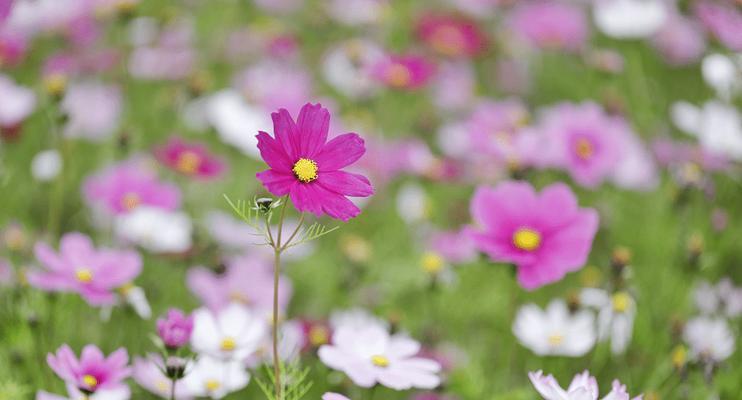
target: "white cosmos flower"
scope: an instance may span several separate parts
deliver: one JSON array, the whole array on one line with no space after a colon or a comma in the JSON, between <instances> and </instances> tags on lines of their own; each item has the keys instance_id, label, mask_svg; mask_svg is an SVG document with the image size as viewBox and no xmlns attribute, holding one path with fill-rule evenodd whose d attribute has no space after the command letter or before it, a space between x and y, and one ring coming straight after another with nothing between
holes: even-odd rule
<instances>
[{"instance_id":1,"label":"white cosmos flower","mask_svg":"<svg viewBox=\"0 0 742 400\"><path fill-rule=\"evenodd\" d=\"M210 96L206 106L206 115L209 122L217 131L222 141L237 148L246 155L257 159L260 155L256 136L259 131L270 131L272 126L268 114L260 108L250 105L238 91L233 89L225 89Z\"/></svg>"},{"instance_id":2,"label":"white cosmos flower","mask_svg":"<svg viewBox=\"0 0 742 400\"><path fill-rule=\"evenodd\" d=\"M191 246L192 223L189 217L184 212L175 212L153 207L138 206L131 212L116 217L114 224L114 230L119 237L125 240L136 244L154 253L179 253L188 250Z\"/></svg>"},{"instance_id":3,"label":"white cosmos flower","mask_svg":"<svg viewBox=\"0 0 742 400\"><path fill-rule=\"evenodd\" d=\"M593 12L595 23L600 30L608 36L619 39L646 38L657 32L663 25L668 16L667 6L663 0L596 0L594 4Z\"/></svg>"},{"instance_id":4,"label":"white cosmos flower","mask_svg":"<svg viewBox=\"0 0 742 400\"><path fill-rule=\"evenodd\" d=\"M622 291L617 292L611 295L604 290L593 288L582 289L580 296L581 304L598 310L598 315L597 319L598 327L598 339L602 341L610 339L611 343L611 350L613 354L619 354L624 353L631 340L633 333L633 326L636 313L636 303L629 293Z\"/></svg>"},{"instance_id":5,"label":"white cosmos flower","mask_svg":"<svg viewBox=\"0 0 742 400\"><path fill-rule=\"evenodd\" d=\"M571 314L564 300L553 300L544 311L534 304L529 304L520 308L513 324L513 332L520 343L538 355L558 355L572 357L582 356L592 349L596 341L596 334L594 324L595 319L591 312L583 310Z\"/></svg>"},{"instance_id":6,"label":"white cosmos flower","mask_svg":"<svg viewBox=\"0 0 742 400\"><path fill-rule=\"evenodd\" d=\"M122 295L127 304L130 305L137 315L143 319L150 319L152 314L151 308L145 293L144 289L138 286L130 286L119 289Z\"/></svg>"},{"instance_id":7,"label":"white cosmos flower","mask_svg":"<svg viewBox=\"0 0 742 400\"><path fill-rule=\"evenodd\" d=\"M200 356L196 362L183 379L184 385L190 395L200 398L205 397L213 399L218 399L222 398L228 394L246 387L250 380L250 376L243 364L240 362L232 360L222 360L207 356Z\"/></svg>"},{"instance_id":8,"label":"white cosmos flower","mask_svg":"<svg viewBox=\"0 0 742 400\"><path fill-rule=\"evenodd\" d=\"M24 87L15 84L12 79L0 74L0 127L12 127L20 123L34 111L36 104L36 97L33 91Z\"/></svg>"},{"instance_id":9,"label":"white cosmos flower","mask_svg":"<svg viewBox=\"0 0 742 400\"><path fill-rule=\"evenodd\" d=\"M329 319L329 323L333 330L336 330L342 327L349 327L353 329L361 330L368 326L377 326L388 331L389 324L385 321L368 312L367 310L360 308L354 308L352 309L332 312Z\"/></svg>"},{"instance_id":10,"label":"white cosmos flower","mask_svg":"<svg viewBox=\"0 0 742 400\"><path fill-rule=\"evenodd\" d=\"M695 359L699 359L712 362L719 362L723 361L733 354L735 350L735 338L726 320L722 318L716 318L703 316L699 316L692 319L687 322L684 330L683 337L690 349L690 356Z\"/></svg>"},{"instance_id":11,"label":"white cosmos flower","mask_svg":"<svg viewBox=\"0 0 742 400\"><path fill-rule=\"evenodd\" d=\"M537 391L546 400L597 400L599 396L599 389L596 379L587 370L575 376L567 389L563 389L552 375L544 376L541 370L534 372L529 372L529 378ZM613 380L612 389L602 400L629 400L630 397L625 386L617 380ZM632 399L635 400L641 400L642 396L640 395Z\"/></svg>"},{"instance_id":12,"label":"white cosmos flower","mask_svg":"<svg viewBox=\"0 0 742 400\"><path fill-rule=\"evenodd\" d=\"M57 177L62 168L62 158L58 151L54 150L46 150L39 153L33 158L31 166L31 171L34 178L39 181L44 182L50 181Z\"/></svg>"},{"instance_id":13,"label":"white cosmos flower","mask_svg":"<svg viewBox=\"0 0 742 400\"><path fill-rule=\"evenodd\" d=\"M256 352L265 339L269 329L267 324L261 316L257 315L245 306L237 303L233 303L219 311L213 311L203 307L193 311L194 321L194 328L191 340L192 347L196 352L224 359L229 359L243 361Z\"/></svg>"},{"instance_id":14,"label":"white cosmos flower","mask_svg":"<svg viewBox=\"0 0 742 400\"><path fill-rule=\"evenodd\" d=\"M735 91L740 87L742 80L740 73L740 66L736 65L732 59L722 54L710 54L703 59L702 64L702 74L705 82L714 89L719 97L726 100L730 99Z\"/></svg>"},{"instance_id":15,"label":"white cosmos flower","mask_svg":"<svg viewBox=\"0 0 742 400\"><path fill-rule=\"evenodd\" d=\"M704 104L702 108L696 107L686 102L679 102L674 104L671 111L671 117L676 126L687 133L697 137L704 148L710 151L738 160L742 160L742 118L739 111L735 107L716 100L712 100Z\"/></svg>"}]
</instances>

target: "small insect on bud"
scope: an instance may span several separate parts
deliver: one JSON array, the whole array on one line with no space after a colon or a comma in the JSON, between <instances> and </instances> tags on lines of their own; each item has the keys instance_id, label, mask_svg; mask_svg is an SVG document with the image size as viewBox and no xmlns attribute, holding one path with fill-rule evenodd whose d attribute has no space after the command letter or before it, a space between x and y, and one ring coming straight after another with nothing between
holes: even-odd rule
<instances>
[{"instance_id":1,"label":"small insect on bud","mask_svg":"<svg viewBox=\"0 0 742 400\"><path fill-rule=\"evenodd\" d=\"M268 197L262 197L254 200L254 204L253 209L261 213L261 214L265 214L269 213L273 209L277 208L281 204L281 200L276 200L272 198Z\"/></svg>"}]
</instances>

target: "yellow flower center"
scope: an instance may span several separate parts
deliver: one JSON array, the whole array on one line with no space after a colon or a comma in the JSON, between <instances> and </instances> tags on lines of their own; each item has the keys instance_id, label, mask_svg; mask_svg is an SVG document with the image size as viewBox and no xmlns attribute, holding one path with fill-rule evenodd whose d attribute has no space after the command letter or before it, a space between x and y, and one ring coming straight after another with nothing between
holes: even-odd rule
<instances>
[{"instance_id":1,"label":"yellow flower center","mask_svg":"<svg viewBox=\"0 0 742 400\"><path fill-rule=\"evenodd\" d=\"M411 81L411 74L408 68L404 65L395 63L389 67L387 74L387 79L390 85L394 87L404 87L408 85Z\"/></svg>"},{"instance_id":2,"label":"yellow flower center","mask_svg":"<svg viewBox=\"0 0 742 400\"><path fill-rule=\"evenodd\" d=\"M444 261L441 256L434 252L426 252L423 256L421 262L422 267L424 271L428 273L433 275L438 273L442 270L444 265Z\"/></svg>"},{"instance_id":3,"label":"yellow flower center","mask_svg":"<svg viewBox=\"0 0 742 400\"><path fill-rule=\"evenodd\" d=\"M141 202L140 196L136 193L131 192L124 195L121 201L122 205L125 210L130 211L137 207Z\"/></svg>"},{"instance_id":4,"label":"yellow flower center","mask_svg":"<svg viewBox=\"0 0 742 400\"><path fill-rule=\"evenodd\" d=\"M682 345L677 345L673 350L671 355L671 359L672 363L675 368L681 368L686 364L687 358L687 352L686 348Z\"/></svg>"},{"instance_id":5,"label":"yellow flower center","mask_svg":"<svg viewBox=\"0 0 742 400\"><path fill-rule=\"evenodd\" d=\"M612 303L614 312L622 313L627 311L631 305L632 301L630 296L625 292L616 292L612 297Z\"/></svg>"},{"instance_id":6,"label":"yellow flower center","mask_svg":"<svg viewBox=\"0 0 742 400\"><path fill-rule=\"evenodd\" d=\"M222 384L218 381L213 379L210 379L205 382L205 387L207 391L211 392L217 390L221 385Z\"/></svg>"},{"instance_id":7,"label":"yellow flower center","mask_svg":"<svg viewBox=\"0 0 742 400\"><path fill-rule=\"evenodd\" d=\"M93 275L92 271L88 268L78 268L75 273L76 278L79 282L84 283L90 283L93 279Z\"/></svg>"},{"instance_id":8,"label":"yellow flower center","mask_svg":"<svg viewBox=\"0 0 742 400\"><path fill-rule=\"evenodd\" d=\"M389 360L386 356L380 355L375 355L371 357L372 364L379 367L384 368L388 367L389 365Z\"/></svg>"},{"instance_id":9,"label":"yellow flower center","mask_svg":"<svg viewBox=\"0 0 742 400\"><path fill-rule=\"evenodd\" d=\"M590 159L594 153L594 148L592 144L589 140L583 138L576 141L575 147L575 151L578 156L579 157L584 160Z\"/></svg>"},{"instance_id":10,"label":"yellow flower center","mask_svg":"<svg viewBox=\"0 0 742 400\"><path fill-rule=\"evenodd\" d=\"M176 169L182 173L187 174L192 174L196 172L199 168L201 164L201 157L197 154L191 151L183 151L178 157L176 164Z\"/></svg>"},{"instance_id":11,"label":"yellow flower center","mask_svg":"<svg viewBox=\"0 0 742 400\"><path fill-rule=\"evenodd\" d=\"M94 376L87 374L83 376L82 380L85 385L92 389L96 387L98 385L98 381Z\"/></svg>"},{"instance_id":12,"label":"yellow flower center","mask_svg":"<svg viewBox=\"0 0 742 400\"><path fill-rule=\"evenodd\" d=\"M522 250L528 251L532 251L539 248L542 240L541 235L537 231L527 228L519 228L513 235L513 244L518 248Z\"/></svg>"},{"instance_id":13,"label":"yellow flower center","mask_svg":"<svg viewBox=\"0 0 742 400\"><path fill-rule=\"evenodd\" d=\"M132 283L127 283L118 288L119 294L120 292L123 296L127 296L131 291L131 290L135 288L135 285Z\"/></svg>"},{"instance_id":14,"label":"yellow flower center","mask_svg":"<svg viewBox=\"0 0 742 400\"><path fill-rule=\"evenodd\" d=\"M46 90L49 94L57 96L62 94L65 90L67 85L67 79L65 75L60 73L53 73L45 77L43 82Z\"/></svg>"},{"instance_id":15,"label":"yellow flower center","mask_svg":"<svg viewBox=\"0 0 742 400\"><path fill-rule=\"evenodd\" d=\"M558 346L563 343L564 339L564 337L560 334L553 334L548 337L548 343L552 346Z\"/></svg>"},{"instance_id":16,"label":"yellow flower center","mask_svg":"<svg viewBox=\"0 0 742 400\"><path fill-rule=\"evenodd\" d=\"M235 349L236 345L235 339L231 337L226 337L222 340L221 345L221 350L224 351L231 351Z\"/></svg>"},{"instance_id":17,"label":"yellow flower center","mask_svg":"<svg viewBox=\"0 0 742 400\"><path fill-rule=\"evenodd\" d=\"M230 300L240 303L248 305L250 302L249 298L243 293L242 293L238 291L232 291L229 296Z\"/></svg>"},{"instance_id":18,"label":"yellow flower center","mask_svg":"<svg viewBox=\"0 0 742 400\"><path fill-rule=\"evenodd\" d=\"M317 179L318 175L318 167L315 161L308 159L304 158L300 158L293 166L292 170L297 179L298 179L302 182L307 183Z\"/></svg>"},{"instance_id":19,"label":"yellow flower center","mask_svg":"<svg viewBox=\"0 0 742 400\"><path fill-rule=\"evenodd\" d=\"M309 336L309 340L312 346L319 346L328 343L329 339L329 334L328 329L323 326L314 326L310 329Z\"/></svg>"}]
</instances>

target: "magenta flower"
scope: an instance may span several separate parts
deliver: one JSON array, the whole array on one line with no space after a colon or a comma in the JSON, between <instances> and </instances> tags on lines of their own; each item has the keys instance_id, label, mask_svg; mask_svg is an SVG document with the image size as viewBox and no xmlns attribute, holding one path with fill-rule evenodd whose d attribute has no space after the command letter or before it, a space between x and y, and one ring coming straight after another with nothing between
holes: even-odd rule
<instances>
[{"instance_id":1,"label":"magenta flower","mask_svg":"<svg viewBox=\"0 0 742 400\"><path fill-rule=\"evenodd\" d=\"M142 260L137 252L102 248L97 250L88 236L75 232L64 234L60 242L60 251L56 252L44 243L37 243L35 247L35 256L46 270L37 270L29 272L27 276L29 284L37 288L50 291L71 292L77 292L91 305L96 306L113 304L116 300L116 296L112 291L129 283L142 271Z\"/></svg>"},{"instance_id":2,"label":"magenta flower","mask_svg":"<svg viewBox=\"0 0 742 400\"><path fill-rule=\"evenodd\" d=\"M598 225L598 214L594 209L578 209L577 200L569 187L563 184L554 184L545 188L540 194L536 194L532 186L527 182L506 181L494 188L484 187L478 188L471 202L471 211L476 227L472 232L472 237L478 248L496 262L508 262L517 265L518 282L526 289L531 290L562 279L566 273L580 269L586 263Z\"/></svg>"},{"instance_id":3,"label":"magenta flower","mask_svg":"<svg viewBox=\"0 0 742 400\"><path fill-rule=\"evenodd\" d=\"M371 66L371 75L377 80L394 89L403 89L410 90L417 89L426 85L435 73L435 65L426 60L424 57L413 55L390 55Z\"/></svg>"},{"instance_id":4,"label":"magenta flower","mask_svg":"<svg viewBox=\"0 0 742 400\"><path fill-rule=\"evenodd\" d=\"M191 291L209 308L213 310L220 310L227 307L231 302L237 302L249 305L252 308L266 315L270 315L272 309L273 293L273 269L271 265L262 259L251 257L239 257L228 261L226 273L218 274L201 267L193 268L187 273L187 284ZM279 309L286 309L292 294L292 288L291 283L284 275L279 278Z\"/></svg>"},{"instance_id":5,"label":"magenta flower","mask_svg":"<svg viewBox=\"0 0 742 400\"><path fill-rule=\"evenodd\" d=\"M417 36L435 51L445 56L456 57L466 56L469 57L474 56L480 53L484 50L486 43L486 39L483 33L480 31L475 22L466 18L453 15L440 15L430 14L422 17L419 21L417 27Z\"/></svg>"},{"instance_id":6,"label":"magenta flower","mask_svg":"<svg viewBox=\"0 0 742 400\"><path fill-rule=\"evenodd\" d=\"M170 309L167 313L165 317L157 320L157 329L158 335L162 340L166 347L172 349L176 349L185 345L189 342L193 330L194 322L193 316L184 314L181 310L175 309Z\"/></svg>"},{"instance_id":7,"label":"magenta flower","mask_svg":"<svg viewBox=\"0 0 742 400\"><path fill-rule=\"evenodd\" d=\"M514 32L520 39L537 48L577 52L583 48L589 34L588 23L583 10L578 6L566 2L538 0L520 1L509 17L509 23Z\"/></svg>"},{"instance_id":8,"label":"magenta flower","mask_svg":"<svg viewBox=\"0 0 742 400\"><path fill-rule=\"evenodd\" d=\"M128 355L126 349L121 348L112 353L106 358L99 348L93 345L88 345L83 348L79 361L69 346L65 344L57 350L56 354L48 353L46 362L59 377L69 384L73 384L81 391L85 393L94 393L99 390L109 390L119 388L125 385L123 381L130 375L131 371L127 366L128 362Z\"/></svg>"},{"instance_id":9,"label":"magenta flower","mask_svg":"<svg viewBox=\"0 0 742 400\"><path fill-rule=\"evenodd\" d=\"M0 23L2 23L10 13L11 8L13 0L0 0Z\"/></svg>"},{"instance_id":10,"label":"magenta flower","mask_svg":"<svg viewBox=\"0 0 742 400\"><path fill-rule=\"evenodd\" d=\"M172 211L178 208L180 204L180 191L176 186L166 183L161 183L153 172L135 161L128 161L108 168L86 180L83 187L83 192L88 203L101 206L106 211L113 214L126 214L141 205L145 205Z\"/></svg>"},{"instance_id":11,"label":"magenta flower","mask_svg":"<svg viewBox=\"0 0 742 400\"><path fill-rule=\"evenodd\" d=\"M212 155L208 150L205 145L198 143L188 143L177 137L172 137L165 145L157 148L154 151L156 158L165 166L185 175L200 179L208 179L217 177L223 173L225 169L225 165L223 161Z\"/></svg>"},{"instance_id":12,"label":"magenta flower","mask_svg":"<svg viewBox=\"0 0 742 400\"><path fill-rule=\"evenodd\" d=\"M319 104L315 105L307 104L301 109L296 123L285 108L272 114L274 129L274 138L263 131L257 135L259 152L270 168L256 175L269 192L277 196L289 195L296 208L302 212L310 212L318 216L326 214L333 218L345 221L358 215L361 210L345 197L367 197L373 194L373 189L368 179L362 175L346 172L341 170L357 161L365 152L364 140L355 133L345 133L327 142L330 118L329 112Z\"/></svg>"},{"instance_id":13,"label":"magenta flower","mask_svg":"<svg viewBox=\"0 0 742 400\"><path fill-rule=\"evenodd\" d=\"M723 44L730 49L737 52L742 51L742 11L730 1L726 4L722 2L700 1L695 4L695 13L707 29Z\"/></svg>"}]
</instances>

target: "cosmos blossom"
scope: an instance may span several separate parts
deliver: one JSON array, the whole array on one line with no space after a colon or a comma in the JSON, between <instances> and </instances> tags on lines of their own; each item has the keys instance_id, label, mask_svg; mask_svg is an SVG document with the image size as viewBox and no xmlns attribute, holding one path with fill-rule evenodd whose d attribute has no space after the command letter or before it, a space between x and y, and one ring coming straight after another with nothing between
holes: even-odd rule
<instances>
[{"instance_id":1,"label":"cosmos blossom","mask_svg":"<svg viewBox=\"0 0 742 400\"><path fill-rule=\"evenodd\" d=\"M599 396L599 391L597 380L586 371L576 375L566 390L561 387L555 378L551 375L544 376L541 370L534 372L529 372L529 378L536 389L544 400L597 400ZM606 400L629 400L630 396L626 390L626 386L622 384L617 380L613 380L611 391L606 396L601 399ZM633 398L632 400L642 400L642 394Z\"/></svg>"},{"instance_id":2,"label":"cosmos blossom","mask_svg":"<svg viewBox=\"0 0 742 400\"><path fill-rule=\"evenodd\" d=\"M365 152L364 140L355 133L346 133L327 141L330 119L329 111L318 104L314 105L306 104L300 111L298 118L295 122L285 108L272 114L274 129L274 137L265 132L261 132L257 135L259 152L270 168L256 175L269 192L277 196L289 195L294 206L301 212L310 212L318 216L325 214L333 218L345 221L358 215L361 211L345 196L358 197L367 197L373 194L373 189L368 179L362 175L346 172L341 170L357 161Z\"/></svg>"},{"instance_id":3,"label":"cosmos blossom","mask_svg":"<svg viewBox=\"0 0 742 400\"><path fill-rule=\"evenodd\" d=\"M88 236L75 232L64 234L61 239L59 253L55 251L44 243L37 243L34 250L36 257L44 269L28 272L28 282L33 286L44 290L68 292L77 292L91 305L109 305L115 303L117 297L112 291L129 283L142 271L142 260L137 252L126 250L116 250L104 248L96 249Z\"/></svg>"},{"instance_id":4,"label":"cosmos blossom","mask_svg":"<svg viewBox=\"0 0 742 400\"><path fill-rule=\"evenodd\" d=\"M94 393L100 390L109 390L119 388L124 385L123 380L127 378L131 372L127 366L128 362L128 355L126 349L121 348L112 353L107 358L95 345L88 345L84 347L78 360L71 348L65 344L57 350L56 354L48 353L47 360L48 364L56 374L68 384L72 384L82 392Z\"/></svg>"},{"instance_id":5,"label":"cosmos blossom","mask_svg":"<svg viewBox=\"0 0 742 400\"><path fill-rule=\"evenodd\" d=\"M327 392L322 396L322 400L351 400L345 396L342 395L337 393Z\"/></svg>"},{"instance_id":6,"label":"cosmos blossom","mask_svg":"<svg viewBox=\"0 0 742 400\"><path fill-rule=\"evenodd\" d=\"M213 155L209 152L205 145L198 143L189 143L177 137L172 137L166 144L155 149L154 153L157 159L164 165L182 174L199 179L209 179L219 177L225 170L225 166L224 162Z\"/></svg>"},{"instance_id":7,"label":"cosmos blossom","mask_svg":"<svg viewBox=\"0 0 742 400\"><path fill-rule=\"evenodd\" d=\"M580 357L592 349L596 341L596 333L594 327L595 318L591 312L584 310L571 314L565 302L561 300L553 300L544 311L534 304L528 304L520 308L513 323L513 332L520 343L538 355L557 355L571 357Z\"/></svg>"},{"instance_id":8,"label":"cosmos blossom","mask_svg":"<svg viewBox=\"0 0 742 400\"><path fill-rule=\"evenodd\" d=\"M165 317L157 320L157 329L158 335L162 340L166 347L172 349L176 349L186 345L189 341L193 330L194 320L193 316L184 314L181 310L175 309L170 309L167 313Z\"/></svg>"},{"instance_id":9,"label":"cosmos blossom","mask_svg":"<svg viewBox=\"0 0 742 400\"><path fill-rule=\"evenodd\" d=\"M435 73L436 66L421 56L415 55L390 55L382 59L372 66L371 71L371 75L387 86L394 89L411 90L420 88L426 85L431 79Z\"/></svg>"},{"instance_id":10,"label":"cosmos blossom","mask_svg":"<svg viewBox=\"0 0 742 400\"><path fill-rule=\"evenodd\" d=\"M471 233L475 244L495 262L508 262L517 265L518 282L525 288L531 290L562 279L566 273L580 269L585 264L598 228L598 214L594 209L579 209L576 198L568 186L560 183L548 186L538 195L528 182L506 181L494 188L478 187L471 202L471 212L476 226Z\"/></svg>"},{"instance_id":11,"label":"cosmos blossom","mask_svg":"<svg viewBox=\"0 0 742 400\"><path fill-rule=\"evenodd\" d=\"M148 354L146 358L140 357L134 357L132 365L132 377L135 382L150 392L157 395L162 398L169 399L171 394L171 380L163 372L164 362L159 354ZM184 380L179 380L176 384L175 389L176 399L188 400L192 398L186 387Z\"/></svg>"},{"instance_id":12,"label":"cosmos blossom","mask_svg":"<svg viewBox=\"0 0 742 400\"><path fill-rule=\"evenodd\" d=\"M440 379L437 375L441 367L436 361L416 356L420 350L420 344L411 338L400 334L390 335L386 329L378 324L372 323L358 326L347 324L341 326L334 332L331 345L323 345L319 350L318 354L323 363L332 368L345 372L356 385L363 387L372 387L378 382L384 386L398 390L404 390L412 388L432 389L440 385Z\"/></svg>"},{"instance_id":13,"label":"cosmos blossom","mask_svg":"<svg viewBox=\"0 0 742 400\"><path fill-rule=\"evenodd\" d=\"M475 23L475 22L468 19L451 15L443 15L429 14L423 16L419 21L417 27L417 33L418 37L434 50L442 55L454 57L463 56L473 56L478 54L485 49L486 39Z\"/></svg>"},{"instance_id":14,"label":"cosmos blossom","mask_svg":"<svg viewBox=\"0 0 742 400\"><path fill-rule=\"evenodd\" d=\"M508 17L508 21L514 34L523 41L535 47L544 49L577 52L583 48L589 35L589 25L583 10L578 5L565 2L534 0L519 2Z\"/></svg>"}]
</instances>

